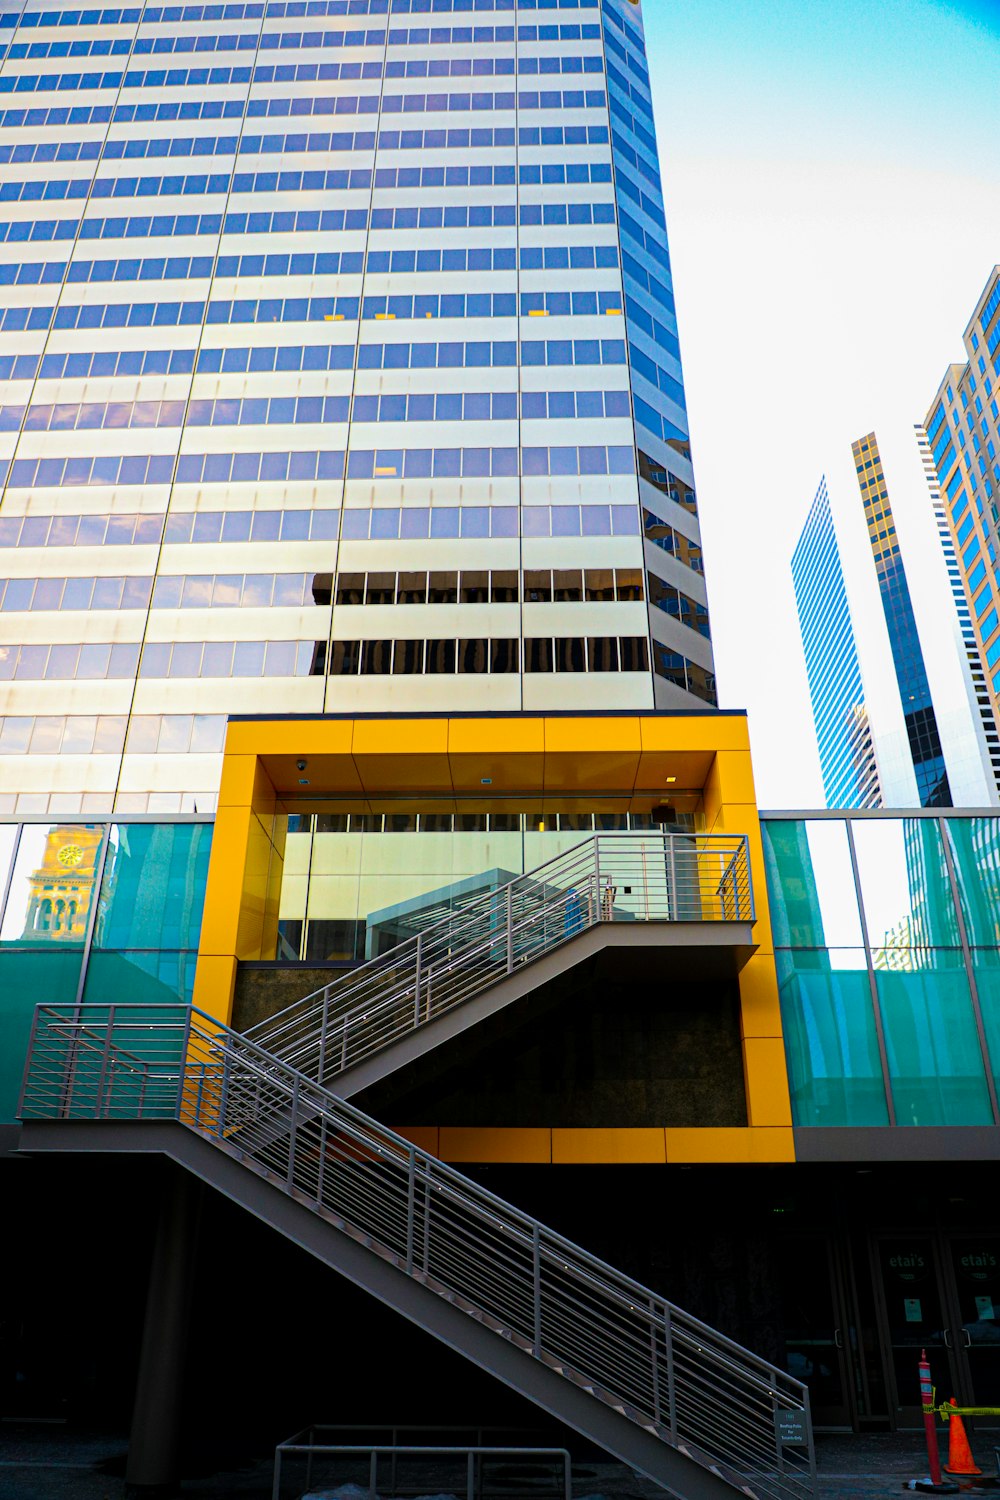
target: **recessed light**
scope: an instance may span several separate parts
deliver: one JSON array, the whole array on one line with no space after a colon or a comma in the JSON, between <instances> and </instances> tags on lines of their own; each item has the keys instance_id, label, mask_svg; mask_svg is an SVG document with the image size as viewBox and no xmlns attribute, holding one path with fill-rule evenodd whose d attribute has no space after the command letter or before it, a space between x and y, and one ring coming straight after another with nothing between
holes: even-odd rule
<instances>
[{"instance_id":1,"label":"recessed light","mask_svg":"<svg viewBox=\"0 0 1000 1500\"><path fill-rule=\"evenodd\" d=\"M308 778L300 778L298 784L301 786L307 786L311 783Z\"/></svg>"},{"instance_id":2,"label":"recessed light","mask_svg":"<svg viewBox=\"0 0 1000 1500\"><path fill-rule=\"evenodd\" d=\"M666 783L671 784L676 783L677 777L673 775L666 777Z\"/></svg>"},{"instance_id":3,"label":"recessed light","mask_svg":"<svg viewBox=\"0 0 1000 1500\"><path fill-rule=\"evenodd\" d=\"M483 777L480 784L485 786L492 785L492 777Z\"/></svg>"}]
</instances>

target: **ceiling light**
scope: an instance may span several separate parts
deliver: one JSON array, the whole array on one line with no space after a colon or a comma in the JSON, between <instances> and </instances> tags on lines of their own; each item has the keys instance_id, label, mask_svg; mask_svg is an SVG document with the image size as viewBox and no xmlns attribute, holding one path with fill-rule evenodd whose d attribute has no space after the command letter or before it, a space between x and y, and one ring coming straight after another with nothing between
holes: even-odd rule
<instances>
[{"instance_id":1,"label":"ceiling light","mask_svg":"<svg viewBox=\"0 0 1000 1500\"><path fill-rule=\"evenodd\" d=\"M492 785L492 777L483 777L480 784L486 786Z\"/></svg>"},{"instance_id":2,"label":"ceiling light","mask_svg":"<svg viewBox=\"0 0 1000 1500\"><path fill-rule=\"evenodd\" d=\"M673 775L666 777L666 783L671 784L676 783L677 777Z\"/></svg>"}]
</instances>

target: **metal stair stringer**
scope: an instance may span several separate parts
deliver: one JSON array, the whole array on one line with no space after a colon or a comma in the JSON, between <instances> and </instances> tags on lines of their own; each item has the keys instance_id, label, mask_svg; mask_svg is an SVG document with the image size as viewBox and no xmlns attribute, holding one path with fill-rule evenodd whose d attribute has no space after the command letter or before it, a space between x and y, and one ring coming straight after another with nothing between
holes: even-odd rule
<instances>
[{"instance_id":1,"label":"metal stair stringer","mask_svg":"<svg viewBox=\"0 0 1000 1500\"><path fill-rule=\"evenodd\" d=\"M613 1398L577 1382L564 1371L537 1358L472 1310L400 1269L397 1258L354 1235L295 1191L289 1193L275 1177L227 1146L174 1121L27 1121L23 1125L19 1150L25 1153L60 1152L145 1154L162 1153L202 1181L495 1378L681 1500L733 1500L734 1490L751 1497L756 1492L711 1464L710 1457L672 1446L653 1430L641 1426L612 1404Z\"/></svg>"}]
</instances>

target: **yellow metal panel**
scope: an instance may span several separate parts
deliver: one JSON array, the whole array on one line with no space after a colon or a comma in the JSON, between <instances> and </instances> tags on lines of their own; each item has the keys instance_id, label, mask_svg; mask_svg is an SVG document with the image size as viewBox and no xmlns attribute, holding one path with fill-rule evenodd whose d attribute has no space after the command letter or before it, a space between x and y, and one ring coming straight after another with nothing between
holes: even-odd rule
<instances>
[{"instance_id":1,"label":"yellow metal panel","mask_svg":"<svg viewBox=\"0 0 1000 1500\"><path fill-rule=\"evenodd\" d=\"M639 725L642 753L669 751L739 750L747 748L749 743L747 721L744 715L704 714L646 717L631 721Z\"/></svg>"},{"instance_id":2,"label":"yellow metal panel","mask_svg":"<svg viewBox=\"0 0 1000 1500\"><path fill-rule=\"evenodd\" d=\"M782 1027L777 976L774 960L771 954L758 954L752 956L739 975L741 1027L743 1037L782 1037Z\"/></svg>"},{"instance_id":3,"label":"yellow metal panel","mask_svg":"<svg viewBox=\"0 0 1000 1500\"><path fill-rule=\"evenodd\" d=\"M442 1127L438 1136L441 1159L451 1162L516 1162L551 1163L551 1130L544 1128Z\"/></svg>"},{"instance_id":4,"label":"yellow metal panel","mask_svg":"<svg viewBox=\"0 0 1000 1500\"><path fill-rule=\"evenodd\" d=\"M751 757L748 748L740 751L719 751L716 756L716 773L719 778L720 801L724 804L746 804L757 809Z\"/></svg>"},{"instance_id":5,"label":"yellow metal panel","mask_svg":"<svg viewBox=\"0 0 1000 1500\"><path fill-rule=\"evenodd\" d=\"M544 722L545 742L544 793L589 789L631 791L635 784L641 746L638 721L630 718L582 717L546 718Z\"/></svg>"},{"instance_id":6,"label":"yellow metal panel","mask_svg":"<svg viewBox=\"0 0 1000 1500\"><path fill-rule=\"evenodd\" d=\"M540 791L543 780L544 725L542 719L460 719L448 721L448 746L452 780L456 792L484 796L497 792L516 790ZM483 778L489 779L489 791L483 788Z\"/></svg>"},{"instance_id":7,"label":"yellow metal panel","mask_svg":"<svg viewBox=\"0 0 1000 1500\"><path fill-rule=\"evenodd\" d=\"M554 1164L619 1163L664 1163L666 1159L665 1137L663 1128L629 1128L604 1129L572 1128L555 1128L552 1132L552 1160Z\"/></svg>"},{"instance_id":8,"label":"yellow metal panel","mask_svg":"<svg viewBox=\"0 0 1000 1500\"><path fill-rule=\"evenodd\" d=\"M791 1114L784 1047L781 1037L759 1038L748 1037L743 1040L748 1113L750 1124L756 1126L791 1126Z\"/></svg>"},{"instance_id":9,"label":"yellow metal panel","mask_svg":"<svg viewBox=\"0 0 1000 1500\"><path fill-rule=\"evenodd\" d=\"M212 955L201 952L198 957L193 992L193 1005L226 1024L231 1020L237 966L235 956Z\"/></svg>"},{"instance_id":10,"label":"yellow metal panel","mask_svg":"<svg viewBox=\"0 0 1000 1500\"><path fill-rule=\"evenodd\" d=\"M418 1127L395 1127L397 1133L420 1149L434 1156L440 1156L439 1143L439 1128L431 1126L420 1126Z\"/></svg>"},{"instance_id":11,"label":"yellow metal panel","mask_svg":"<svg viewBox=\"0 0 1000 1500\"><path fill-rule=\"evenodd\" d=\"M199 947L200 954L224 954L235 955L239 917L251 824L257 822L249 807L219 807L214 827Z\"/></svg>"},{"instance_id":12,"label":"yellow metal panel","mask_svg":"<svg viewBox=\"0 0 1000 1500\"><path fill-rule=\"evenodd\" d=\"M752 1129L744 1127L716 1128L667 1128L665 1133L668 1164L692 1163L758 1163L795 1161L792 1129Z\"/></svg>"},{"instance_id":13,"label":"yellow metal panel","mask_svg":"<svg viewBox=\"0 0 1000 1500\"><path fill-rule=\"evenodd\" d=\"M448 758L448 720L355 720L352 751L359 776L369 796L389 790L421 790L448 794L452 791L451 774Z\"/></svg>"},{"instance_id":14,"label":"yellow metal panel","mask_svg":"<svg viewBox=\"0 0 1000 1500\"><path fill-rule=\"evenodd\" d=\"M252 754L235 754L229 753L224 756L218 803L218 807L233 806L249 806L253 803L255 781L260 763L258 757Z\"/></svg>"}]
</instances>

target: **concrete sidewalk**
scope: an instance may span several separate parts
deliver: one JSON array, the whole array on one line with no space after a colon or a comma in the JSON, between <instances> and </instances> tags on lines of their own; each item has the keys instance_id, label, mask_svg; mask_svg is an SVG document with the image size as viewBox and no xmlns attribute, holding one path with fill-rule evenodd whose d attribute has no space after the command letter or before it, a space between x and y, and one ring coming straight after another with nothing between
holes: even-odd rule
<instances>
[{"instance_id":1,"label":"concrete sidewalk","mask_svg":"<svg viewBox=\"0 0 1000 1500\"><path fill-rule=\"evenodd\" d=\"M125 1500L126 1434L95 1432L64 1427L6 1422L0 1425L0 1500ZM818 1500L865 1500L879 1496L900 1496L905 1481L926 1475L927 1463L922 1431L891 1434L817 1436ZM207 1453L190 1468L179 1492L184 1500L270 1500L273 1453L239 1459L221 1449L214 1454ZM609 1500L656 1500L663 1492L638 1478L622 1465L583 1462L574 1469L574 1488L577 1498L602 1496ZM984 1475L995 1475L994 1440L1000 1446L1000 1430L974 1433L972 1447ZM525 1484L526 1500L537 1487ZM292 1500L294 1489L289 1487L285 1500Z\"/></svg>"}]
</instances>

